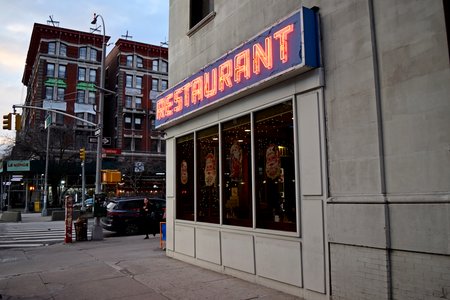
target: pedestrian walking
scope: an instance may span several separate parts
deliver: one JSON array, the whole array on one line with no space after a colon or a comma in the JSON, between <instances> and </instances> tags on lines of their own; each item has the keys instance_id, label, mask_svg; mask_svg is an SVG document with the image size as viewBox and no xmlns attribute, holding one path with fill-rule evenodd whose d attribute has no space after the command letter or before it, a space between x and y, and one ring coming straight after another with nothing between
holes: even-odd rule
<instances>
[{"instance_id":1,"label":"pedestrian walking","mask_svg":"<svg viewBox=\"0 0 450 300\"><path fill-rule=\"evenodd\" d=\"M149 238L149 234L153 234L154 237L155 235L155 225L154 225L156 217L155 207L154 206L148 199L149 198L144 198L144 204L141 210L141 214L143 225L145 236L144 240Z\"/></svg>"}]
</instances>

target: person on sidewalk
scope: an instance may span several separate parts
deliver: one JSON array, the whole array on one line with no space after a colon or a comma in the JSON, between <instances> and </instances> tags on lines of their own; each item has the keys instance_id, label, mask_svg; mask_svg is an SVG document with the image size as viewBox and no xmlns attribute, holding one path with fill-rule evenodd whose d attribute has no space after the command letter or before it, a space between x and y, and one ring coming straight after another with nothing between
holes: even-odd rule
<instances>
[{"instance_id":1,"label":"person on sidewalk","mask_svg":"<svg viewBox=\"0 0 450 300\"><path fill-rule=\"evenodd\" d=\"M143 222L143 226L145 234L145 238L143 238L148 240L150 232L154 237L155 235L155 230L154 225L156 217L155 214L156 214L155 209L151 202L149 202L148 198L144 198L144 204L141 210L141 217Z\"/></svg>"}]
</instances>

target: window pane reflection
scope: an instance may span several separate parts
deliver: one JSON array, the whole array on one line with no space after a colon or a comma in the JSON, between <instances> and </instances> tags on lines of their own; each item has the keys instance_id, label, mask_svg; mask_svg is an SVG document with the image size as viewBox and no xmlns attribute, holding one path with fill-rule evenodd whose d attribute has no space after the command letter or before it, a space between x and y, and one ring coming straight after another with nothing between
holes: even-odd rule
<instances>
[{"instance_id":1,"label":"window pane reflection","mask_svg":"<svg viewBox=\"0 0 450 300\"><path fill-rule=\"evenodd\" d=\"M190 134L183 137L177 138L176 143L176 218L179 219L194 221L194 135Z\"/></svg>"},{"instance_id":2,"label":"window pane reflection","mask_svg":"<svg viewBox=\"0 0 450 300\"><path fill-rule=\"evenodd\" d=\"M219 223L220 218L219 199L219 194L218 175L219 165L218 161L219 157L218 128L219 127L215 126L198 132L197 139L197 214L197 221L213 223Z\"/></svg>"},{"instance_id":3,"label":"window pane reflection","mask_svg":"<svg viewBox=\"0 0 450 300\"><path fill-rule=\"evenodd\" d=\"M255 113L255 161L256 165L255 176L256 180L255 184L256 190L256 223L258 228L283 230L288 231L296 231L296 213L294 143L292 101L287 101L275 106Z\"/></svg>"},{"instance_id":4,"label":"window pane reflection","mask_svg":"<svg viewBox=\"0 0 450 300\"><path fill-rule=\"evenodd\" d=\"M223 187L222 191L223 199L223 223L225 224L252 227L252 202L251 193L252 189L251 182L251 145L250 116L248 115L230 121L223 124L222 131L222 165Z\"/></svg>"}]
</instances>

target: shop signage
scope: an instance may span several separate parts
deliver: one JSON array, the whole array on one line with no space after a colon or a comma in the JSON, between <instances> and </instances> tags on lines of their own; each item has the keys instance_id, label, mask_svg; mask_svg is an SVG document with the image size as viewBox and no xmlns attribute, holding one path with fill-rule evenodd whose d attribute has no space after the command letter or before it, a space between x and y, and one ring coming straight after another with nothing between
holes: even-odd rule
<instances>
[{"instance_id":1,"label":"shop signage","mask_svg":"<svg viewBox=\"0 0 450 300\"><path fill-rule=\"evenodd\" d=\"M7 170L8 172L15 171L30 171L30 161L28 160L10 160L12 161L7 161Z\"/></svg>"},{"instance_id":2,"label":"shop signage","mask_svg":"<svg viewBox=\"0 0 450 300\"><path fill-rule=\"evenodd\" d=\"M249 92L263 83L267 83L284 74L297 74L319 66L318 57L317 21L315 13L309 9L303 8L275 25L224 55L215 61L158 96L156 100L156 127L172 123L207 107L213 107L225 103L225 100L234 100L245 91Z\"/></svg>"},{"instance_id":3,"label":"shop signage","mask_svg":"<svg viewBox=\"0 0 450 300\"><path fill-rule=\"evenodd\" d=\"M119 148L103 148L103 153L107 155L120 155L121 153L121 149Z\"/></svg>"}]
</instances>

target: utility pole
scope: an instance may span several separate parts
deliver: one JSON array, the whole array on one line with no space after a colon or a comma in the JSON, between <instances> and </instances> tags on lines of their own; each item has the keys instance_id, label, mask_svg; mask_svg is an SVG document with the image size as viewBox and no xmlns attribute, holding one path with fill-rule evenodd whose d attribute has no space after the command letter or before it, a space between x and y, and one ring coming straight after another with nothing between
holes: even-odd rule
<instances>
[{"instance_id":1,"label":"utility pole","mask_svg":"<svg viewBox=\"0 0 450 300\"><path fill-rule=\"evenodd\" d=\"M94 17L90 24L96 25L98 17L100 17L102 24L103 37L102 48L102 52L100 84L100 91L98 116L97 141L97 150L96 171L95 190L93 210L94 210L94 217L96 214L96 207L98 208L99 201L98 196L99 198L102 192L101 177L102 156L103 140L103 124L104 102L104 97L105 91L104 87L105 83L105 67L106 45L105 25L103 17L99 14L94 13ZM100 217L96 216L92 231L92 240L103 240L103 230L100 224Z\"/></svg>"}]
</instances>

